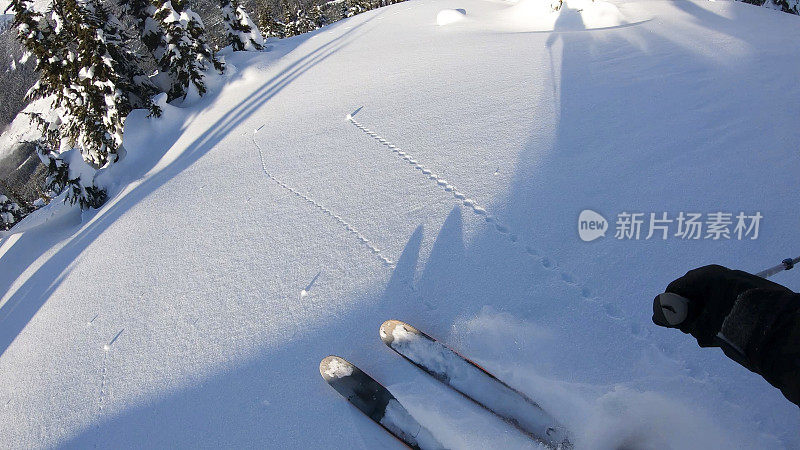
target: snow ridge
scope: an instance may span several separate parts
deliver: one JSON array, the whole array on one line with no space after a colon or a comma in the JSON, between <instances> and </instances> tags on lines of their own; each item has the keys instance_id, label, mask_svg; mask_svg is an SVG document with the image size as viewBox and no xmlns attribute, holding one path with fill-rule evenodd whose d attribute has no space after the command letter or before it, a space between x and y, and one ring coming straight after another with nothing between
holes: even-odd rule
<instances>
[{"instance_id":1,"label":"snow ridge","mask_svg":"<svg viewBox=\"0 0 800 450\"><path fill-rule=\"evenodd\" d=\"M287 185L270 173L266 166L263 151L254 137L264 125L253 131L252 139L258 151L261 163L262 170L267 177L286 190L305 201L336 221L346 229L349 233L353 235L372 253L379 258L384 265L390 268L394 268L396 264L381 253L381 250L374 245L359 231L341 217L323 205L304 194Z\"/></svg>"}]
</instances>

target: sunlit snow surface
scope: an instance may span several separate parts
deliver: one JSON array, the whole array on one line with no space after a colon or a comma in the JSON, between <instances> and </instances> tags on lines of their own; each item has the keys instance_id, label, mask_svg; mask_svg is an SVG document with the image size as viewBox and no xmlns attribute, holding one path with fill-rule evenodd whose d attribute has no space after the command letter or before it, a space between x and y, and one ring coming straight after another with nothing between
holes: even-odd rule
<instances>
[{"instance_id":1,"label":"sunlit snow surface","mask_svg":"<svg viewBox=\"0 0 800 450\"><path fill-rule=\"evenodd\" d=\"M717 349L699 349L692 337L651 324L652 297L690 268L713 262L755 272L796 253L798 190L800 31L798 17L737 2L652 1L566 2L561 13L529 16L521 9L540 6L476 0L412 0L375 10L292 39L267 42L269 52L224 54L230 73L209 79L209 96L165 107L161 120L136 110L126 121L126 159L97 177L109 188L110 201L98 211L80 213L52 205L0 240L0 436L5 447L122 447L401 448L395 440L332 390L318 374L322 357L340 354L382 383L447 448L534 448L532 440L399 357L379 340L378 328L386 319L399 318L444 341L534 400L572 432L576 448L800 448L800 411L760 377L731 362ZM587 208L615 223L617 213L760 212L764 217L758 240L616 240L614 234L586 243L576 235L577 218ZM464 9L464 21L437 26L439 11ZM774 276L777 282L800 290L800 277L791 271Z\"/></svg>"},{"instance_id":2,"label":"sunlit snow surface","mask_svg":"<svg viewBox=\"0 0 800 450\"><path fill-rule=\"evenodd\" d=\"M464 10L448 9L443 9L437 14L436 21L438 25L443 26L448 25L462 21L465 19L466 13Z\"/></svg>"}]
</instances>

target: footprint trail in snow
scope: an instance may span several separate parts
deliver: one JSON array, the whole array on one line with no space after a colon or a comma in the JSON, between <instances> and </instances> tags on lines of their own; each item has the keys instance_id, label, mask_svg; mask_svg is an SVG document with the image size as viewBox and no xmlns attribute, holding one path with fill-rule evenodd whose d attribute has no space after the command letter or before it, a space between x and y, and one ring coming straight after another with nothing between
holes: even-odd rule
<instances>
[{"instance_id":1,"label":"footprint trail in snow","mask_svg":"<svg viewBox=\"0 0 800 450\"><path fill-rule=\"evenodd\" d=\"M540 255L532 246L521 243L520 235L512 231L508 226L501 223L498 218L488 213L486 209L432 170L419 162L411 155L377 133L367 128L353 118L351 113L345 118L360 130L377 141L432 181L477 215L483 217L485 221L493 227L495 231L502 235L521 250L527 256L538 260L542 266L548 269L557 270L556 266L546 257ZM563 281L571 285L577 285L574 275L562 272L561 276ZM590 297L590 293L587 288L582 288L581 292L584 297Z\"/></svg>"},{"instance_id":2,"label":"footprint trail in snow","mask_svg":"<svg viewBox=\"0 0 800 450\"><path fill-rule=\"evenodd\" d=\"M263 152L255 137L258 132L264 126L262 125L253 132L252 139L255 146L259 154L262 170L266 176L281 187L314 207L333 219L341 225L372 253L380 259L383 264L390 268L395 268L395 263L387 258L382 254L380 249L374 245L359 231L340 216L311 198L289 186L277 178L267 169Z\"/></svg>"},{"instance_id":3,"label":"footprint trail in snow","mask_svg":"<svg viewBox=\"0 0 800 450\"><path fill-rule=\"evenodd\" d=\"M559 271L558 267L547 257L541 255L530 245L523 243L519 234L512 231L508 226L501 223L499 219L488 212L472 198L432 170L421 163L414 157L406 151L376 132L366 127L352 116L364 107L360 107L354 112L346 116L347 121L400 158L444 190L449 193L475 214L482 217L495 231L509 240L512 245L528 257L538 261L544 268L553 271ZM641 335L641 327L623 314L617 306L610 302L599 302L592 294L591 290L578 280L575 275L565 272L560 272L560 281L566 284L577 288L584 300L598 304L606 316L615 321L623 321L629 328L632 338L641 341L645 338Z\"/></svg>"}]
</instances>

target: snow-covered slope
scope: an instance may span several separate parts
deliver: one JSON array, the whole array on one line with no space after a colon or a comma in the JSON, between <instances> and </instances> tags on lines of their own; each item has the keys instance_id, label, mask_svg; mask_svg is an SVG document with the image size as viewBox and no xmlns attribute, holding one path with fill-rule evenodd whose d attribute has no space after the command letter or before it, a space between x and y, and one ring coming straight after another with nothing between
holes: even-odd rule
<instances>
[{"instance_id":1,"label":"snow-covered slope","mask_svg":"<svg viewBox=\"0 0 800 450\"><path fill-rule=\"evenodd\" d=\"M395 355L380 342L377 329L385 319L399 318L452 345L536 400L572 430L580 448L776 448L800 446L797 428L800 412L767 383L712 349L699 349L692 338L650 323L651 298L690 267L714 262L755 272L797 251L797 191L800 46L800 18L740 3L673 1L566 3L560 17L524 16L540 6L472 0L412 0L331 25L309 35L272 43L271 52L227 56L236 70L210 96L187 108L166 106L164 119L152 120L135 111L126 124L127 158L108 174L113 197L99 212L83 214L52 204L0 242L0 431L5 446L126 447L209 446L374 448L399 445L329 388L318 375L318 362L328 354L342 355L382 382L449 448L532 447L525 437L466 402ZM618 212L760 212L764 217L758 240L615 240L612 232L595 242L581 242L576 232L578 214L593 208L613 223ZM465 10L464 19L438 27L437 16L442 9ZM789 271L774 279L798 290L799 276Z\"/></svg>"}]
</instances>

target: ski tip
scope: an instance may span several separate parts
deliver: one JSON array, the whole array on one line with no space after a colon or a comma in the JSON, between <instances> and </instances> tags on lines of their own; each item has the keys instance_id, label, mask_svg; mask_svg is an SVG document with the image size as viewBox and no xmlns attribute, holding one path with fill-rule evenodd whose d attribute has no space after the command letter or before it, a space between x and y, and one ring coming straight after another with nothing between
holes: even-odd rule
<instances>
[{"instance_id":1,"label":"ski tip","mask_svg":"<svg viewBox=\"0 0 800 450\"><path fill-rule=\"evenodd\" d=\"M422 334L419 330L412 326L404 322L397 320L386 320L381 326L379 332L380 338L385 344L390 346L398 336L395 330L400 331L404 334L410 333L415 334ZM396 329L400 326L400 330Z\"/></svg>"},{"instance_id":2,"label":"ski tip","mask_svg":"<svg viewBox=\"0 0 800 450\"><path fill-rule=\"evenodd\" d=\"M331 355L324 358L320 363L319 369L321 375L326 382L333 380L350 376L354 373L355 366L346 360L340 357L333 355Z\"/></svg>"}]
</instances>

